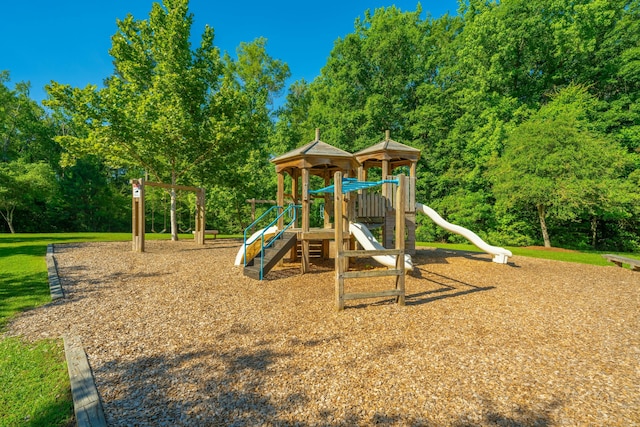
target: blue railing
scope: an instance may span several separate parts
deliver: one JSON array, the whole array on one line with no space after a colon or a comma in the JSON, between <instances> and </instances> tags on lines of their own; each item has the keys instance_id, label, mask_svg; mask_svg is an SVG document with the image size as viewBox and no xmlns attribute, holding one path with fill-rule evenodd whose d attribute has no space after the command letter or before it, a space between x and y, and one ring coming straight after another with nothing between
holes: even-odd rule
<instances>
[{"instance_id":1,"label":"blue railing","mask_svg":"<svg viewBox=\"0 0 640 427\"><path fill-rule=\"evenodd\" d=\"M263 277L264 265L264 250L271 247L276 240L281 237L284 232L295 224L297 217L297 211L302 205L289 204L284 210L282 206L274 206L270 208L244 230L243 239L244 237L244 266L248 265L247 252L247 246L252 243L260 239L260 281ZM273 220L263 227L260 233L248 243L247 235L252 229L256 228L257 224L263 223L265 218L272 214L272 211L283 210ZM284 218L288 216L287 222L282 229L277 231L273 237L268 238L264 237L266 233L272 226L276 225L281 218Z\"/></svg>"}]
</instances>

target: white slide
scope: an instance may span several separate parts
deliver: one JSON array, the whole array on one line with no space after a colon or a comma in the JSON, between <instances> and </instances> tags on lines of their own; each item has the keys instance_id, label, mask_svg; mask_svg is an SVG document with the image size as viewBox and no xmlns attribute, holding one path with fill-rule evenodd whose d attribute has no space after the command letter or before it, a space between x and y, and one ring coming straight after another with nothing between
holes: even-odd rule
<instances>
[{"instance_id":1,"label":"white slide","mask_svg":"<svg viewBox=\"0 0 640 427\"><path fill-rule=\"evenodd\" d=\"M416 210L423 213L428 216L439 226L453 233L461 235L467 239L481 250L494 256L493 258L493 262L503 264L507 264L509 257L513 257L511 251L503 248L490 245L483 241L480 237L470 230L465 228L448 222L442 218L439 214L429 207L420 203L416 203Z\"/></svg>"},{"instance_id":2,"label":"white slide","mask_svg":"<svg viewBox=\"0 0 640 427\"><path fill-rule=\"evenodd\" d=\"M367 227L360 223L350 223L349 230L359 243L365 250L385 250L386 248L381 245L375 238ZM376 261L386 266L395 268L396 264L396 256L390 255L379 255L373 257ZM405 269L409 271L413 271L413 266L411 256L405 253Z\"/></svg>"},{"instance_id":3,"label":"white slide","mask_svg":"<svg viewBox=\"0 0 640 427\"><path fill-rule=\"evenodd\" d=\"M264 232L266 240L274 235L278 232L278 226L273 226L266 229L264 228L259 230L254 233L247 239L246 244L243 244L240 248L235 259L234 266L243 266L244 264L245 246L246 248L247 258L250 260L257 255L260 250L261 242L260 235Z\"/></svg>"}]
</instances>

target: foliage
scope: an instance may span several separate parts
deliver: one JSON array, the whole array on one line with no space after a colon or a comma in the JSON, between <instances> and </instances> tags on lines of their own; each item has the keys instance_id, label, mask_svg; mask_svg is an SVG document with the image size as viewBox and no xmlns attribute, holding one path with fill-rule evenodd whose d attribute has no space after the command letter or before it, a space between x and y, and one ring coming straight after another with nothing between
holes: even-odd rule
<instances>
[{"instance_id":1,"label":"foliage","mask_svg":"<svg viewBox=\"0 0 640 427\"><path fill-rule=\"evenodd\" d=\"M9 71L0 71L0 162L8 162L21 159L27 162L46 161L52 166L56 165L59 157L60 149L52 139L53 134L51 125L43 109L34 101L29 98L29 83L18 82L13 90L7 86L9 79Z\"/></svg>"},{"instance_id":2,"label":"foliage","mask_svg":"<svg viewBox=\"0 0 640 427\"><path fill-rule=\"evenodd\" d=\"M6 163L0 163L0 214L7 224L11 233L15 233L14 226L14 215L17 208L28 209L35 204L46 203L53 193L56 185L53 172L47 163L26 163L21 160Z\"/></svg>"},{"instance_id":3,"label":"foliage","mask_svg":"<svg viewBox=\"0 0 640 427\"><path fill-rule=\"evenodd\" d=\"M591 129L587 117L595 100L580 86L568 86L554 96L552 101L515 129L507 140L502 156L495 160L495 165L490 175L494 184L493 190L499 206L503 209L518 208L524 211L531 209L537 211L545 246L551 245L546 221L548 217L564 222L578 220L582 214L596 219L606 215L610 218L632 216L629 206L640 201L633 194L634 190L625 179L632 165L632 160L625 150L614 141L610 141L603 135Z\"/></svg>"},{"instance_id":4,"label":"foliage","mask_svg":"<svg viewBox=\"0 0 640 427\"><path fill-rule=\"evenodd\" d=\"M511 0L496 2L473 0L461 3L458 16L421 17L421 11L403 12L395 7L377 9L355 23L354 32L337 41L320 76L311 83L299 82L291 87L287 103L280 112L275 147L293 147L305 142L314 127L321 127L323 140L352 152L378 142L384 129L390 129L392 138L422 150L417 176L417 199L434 207L447 217L499 243L531 244L541 238L540 228L535 226L537 211L532 214L522 204L504 203L504 194L497 196L490 171L504 154L513 153L518 140L527 140L535 148L535 135L546 135L549 144L539 148L553 149L555 138L572 141L573 146L590 145L614 147L569 162L583 183L596 180L599 169L588 167L600 153L626 160L613 162L622 168L603 181L590 192L570 186L573 202L554 203L547 225L555 240L564 245L632 249L640 238L638 215L638 187L630 184L640 164L640 113L638 68L640 4L637 0L578 1L569 3L552 0ZM442 241L457 238L419 218L418 235ZM529 153L532 162L546 158ZM548 124L559 125L557 130L545 130Z\"/></svg>"},{"instance_id":5,"label":"foliage","mask_svg":"<svg viewBox=\"0 0 640 427\"><path fill-rule=\"evenodd\" d=\"M240 45L238 61L233 61L228 54L223 59L214 43L214 30L207 25L201 36L199 46L193 51L190 44L193 15L188 12L188 0L165 0L163 4L154 3L148 20L137 20L131 15L117 22L119 31L113 36L110 53L114 59L115 73L105 80L105 87L101 89L90 85L83 89L55 83L48 86L50 98L47 105L69 117L78 132L56 138L73 155L92 154L105 159L114 167L141 167L153 180L175 184L190 180L195 169L200 167L214 179L241 162L246 146L253 148L264 131L259 128L270 121L265 107L270 93L280 88L288 73L286 65L267 57L264 39ZM175 191L172 191L171 218L173 237L177 235Z\"/></svg>"}]
</instances>

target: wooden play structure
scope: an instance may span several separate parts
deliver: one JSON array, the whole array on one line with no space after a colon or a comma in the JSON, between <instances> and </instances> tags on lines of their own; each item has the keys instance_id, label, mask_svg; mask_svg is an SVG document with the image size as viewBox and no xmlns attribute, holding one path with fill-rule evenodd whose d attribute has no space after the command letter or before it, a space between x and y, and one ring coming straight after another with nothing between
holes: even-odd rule
<instances>
[{"instance_id":1,"label":"wooden play structure","mask_svg":"<svg viewBox=\"0 0 640 427\"><path fill-rule=\"evenodd\" d=\"M353 155L320 140L319 129L312 142L273 159L277 175L276 219L251 236L245 231L244 257L240 252L236 262L243 260L245 275L260 280L288 254L291 261L300 260L302 274L309 272L312 247L317 248L318 257L336 259L336 306L343 309L345 300L394 295L400 304L404 301L405 252L415 252L415 173L420 151L392 140L387 131L385 140ZM352 294L344 293L344 281L349 278L391 276L396 279L393 289L380 292ZM356 236L351 230L353 223L359 223L362 228L382 228L382 247L355 250ZM348 271L350 257L371 257L390 256L389 270ZM313 203L322 208L323 225L311 227L311 211ZM380 168L381 181L367 181L371 168ZM393 170L404 166L410 174L406 179L403 173L398 177L393 176ZM312 189L312 177L323 188ZM361 244L369 244L366 240L357 240Z\"/></svg>"},{"instance_id":2,"label":"wooden play structure","mask_svg":"<svg viewBox=\"0 0 640 427\"><path fill-rule=\"evenodd\" d=\"M394 296L398 304L405 305L405 215L403 209L399 209L395 219L395 249L373 249L355 250L351 249L351 238L349 232L349 216L344 214L349 211L349 203L348 198L343 191L342 172L336 172L334 178L335 238L336 245L335 264L336 275L335 284L335 304L338 311L343 310L346 300L374 298ZM356 293L345 293L345 280L381 277L389 276L395 278L395 288L386 290ZM387 270L349 271L349 259L359 257L378 257L385 256L395 257L395 265ZM396 185L395 200L403 201L405 197L405 176L399 174Z\"/></svg>"},{"instance_id":3,"label":"wooden play structure","mask_svg":"<svg viewBox=\"0 0 640 427\"><path fill-rule=\"evenodd\" d=\"M205 191L203 188L180 185L176 185L146 181L144 178L131 179L132 189L132 252L144 252L145 248L145 186L185 191L191 191L196 193L196 202L195 225L194 238L197 244L204 244L205 238Z\"/></svg>"}]
</instances>

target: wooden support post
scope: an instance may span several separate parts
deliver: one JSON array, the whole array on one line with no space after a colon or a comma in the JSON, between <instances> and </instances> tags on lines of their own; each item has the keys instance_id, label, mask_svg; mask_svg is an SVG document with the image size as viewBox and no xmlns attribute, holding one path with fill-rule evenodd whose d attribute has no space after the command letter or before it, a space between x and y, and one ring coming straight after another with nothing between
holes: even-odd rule
<instances>
[{"instance_id":1,"label":"wooden support post","mask_svg":"<svg viewBox=\"0 0 640 427\"><path fill-rule=\"evenodd\" d=\"M278 172L277 177L277 191L276 204L284 209L284 172ZM284 226L284 218L280 217L278 221L277 227L278 225L279 230L282 230ZM279 210L278 214L282 213L282 210Z\"/></svg>"},{"instance_id":2,"label":"wooden support post","mask_svg":"<svg viewBox=\"0 0 640 427\"><path fill-rule=\"evenodd\" d=\"M144 178L130 180L133 187L132 202L132 251L137 252L144 252L145 248L145 202L144 187L145 185Z\"/></svg>"},{"instance_id":3,"label":"wooden support post","mask_svg":"<svg viewBox=\"0 0 640 427\"><path fill-rule=\"evenodd\" d=\"M396 302L401 305L405 305L405 261L404 257L405 241L405 214L404 203L403 203L405 195L405 176L402 174L398 176L398 185L396 191L396 198L399 202L396 209L395 242L395 248L402 252L396 256L396 269L401 271L400 275L396 276L396 284L395 288L401 293L396 298Z\"/></svg>"},{"instance_id":4,"label":"wooden support post","mask_svg":"<svg viewBox=\"0 0 640 427\"><path fill-rule=\"evenodd\" d=\"M324 215L323 228L327 229L331 228L331 214L333 210L332 207L332 198L330 193L324 193ZM322 259L329 259L329 240L323 238L322 243ZM329 186L331 181L331 176L328 170L324 172L324 187Z\"/></svg>"},{"instance_id":5,"label":"wooden support post","mask_svg":"<svg viewBox=\"0 0 640 427\"><path fill-rule=\"evenodd\" d=\"M343 244L343 207L342 184L342 173L337 171L334 175L334 204L335 254L335 298L336 308L339 312L344 309L344 279L343 274L345 269L342 254L344 249Z\"/></svg>"},{"instance_id":6,"label":"wooden support post","mask_svg":"<svg viewBox=\"0 0 640 427\"><path fill-rule=\"evenodd\" d=\"M292 201L294 205L298 205L298 200L299 202L298 195L299 187L298 183L299 175L299 169L294 169L291 174L291 189ZM290 260L295 263L298 259L297 244L292 247L290 254ZM293 224L293 228L298 228L300 222L298 215Z\"/></svg>"},{"instance_id":7,"label":"wooden support post","mask_svg":"<svg viewBox=\"0 0 640 427\"><path fill-rule=\"evenodd\" d=\"M196 209L195 226L195 230L194 237L195 243L203 245L205 244L205 230L206 226L205 215L205 191L203 188L199 188L196 192Z\"/></svg>"},{"instance_id":8,"label":"wooden support post","mask_svg":"<svg viewBox=\"0 0 640 427\"><path fill-rule=\"evenodd\" d=\"M246 200L246 201L251 204L251 219L253 223L255 220L255 213L256 199L255 198Z\"/></svg>"},{"instance_id":9,"label":"wooden support post","mask_svg":"<svg viewBox=\"0 0 640 427\"><path fill-rule=\"evenodd\" d=\"M381 189L384 202L384 211L385 219L392 212L393 208L392 204L391 189L391 184L383 183ZM386 248L392 248L392 242L388 239L392 232L389 229L387 220L383 225L383 240L382 245ZM382 179L385 180L389 178L389 161L385 159L382 162Z\"/></svg>"},{"instance_id":10,"label":"wooden support post","mask_svg":"<svg viewBox=\"0 0 640 427\"><path fill-rule=\"evenodd\" d=\"M310 199L309 184L310 176L308 168L303 168L302 171L302 232L305 233L310 231ZM309 239L302 239L302 258L301 266L302 274L309 272Z\"/></svg>"}]
</instances>

